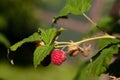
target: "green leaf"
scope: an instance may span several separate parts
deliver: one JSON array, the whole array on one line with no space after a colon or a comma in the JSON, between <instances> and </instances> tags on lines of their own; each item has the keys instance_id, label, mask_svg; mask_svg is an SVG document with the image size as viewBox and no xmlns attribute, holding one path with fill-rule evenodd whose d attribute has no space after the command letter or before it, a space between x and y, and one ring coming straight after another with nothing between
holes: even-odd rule
<instances>
[{"instance_id":1,"label":"green leaf","mask_svg":"<svg viewBox=\"0 0 120 80\"><path fill-rule=\"evenodd\" d=\"M98 58L92 62L89 63L85 65L83 69L82 68L79 74L79 77L75 80L99 80L97 79L96 79L99 75L105 71L106 71L106 69L108 66L110 62L112 57L113 57L114 54L118 53L118 46L116 45L112 45L114 46L110 46L110 47L103 50L102 51Z\"/></svg>"},{"instance_id":2,"label":"green leaf","mask_svg":"<svg viewBox=\"0 0 120 80\"><path fill-rule=\"evenodd\" d=\"M78 15L84 13L88 11L91 5L91 1L93 0L66 0L66 5L64 7L57 16L56 16L54 21L57 21L55 20L61 17L69 15L67 14L71 14Z\"/></svg>"},{"instance_id":3,"label":"green leaf","mask_svg":"<svg viewBox=\"0 0 120 80\"><path fill-rule=\"evenodd\" d=\"M107 38L105 39L101 39L98 44L98 46L101 50L102 49L107 45L116 43L120 42L120 40L118 39L113 39Z\"/></svg>"},{"instance_id":4,"label":"green leaf","mask_svg":"<svg viewBox=\"0 0 120 80\"><path fill-rule=\"evenodd\" d=\"M41 36L43 40L45 43L46 44L51 44L51 43L55 37L57 33L57 30L55 28L51 28L46 30L41 29Z\"/></svg>"},{"instance_id":5,"label":"green leaf","mask_svg":"<svg viewBox=\"0 0 120 80\"><path fill-rule=\"evenodd\" d=\"M47 30L42 29L40 30L41 32L41 37L45 43L45 45L44 46L40 46L37 48L36 49L34 53L34 60L33 61L35 69L45 57L49 54L50 54L51 50L55 47L53 46L55 45L51 44L54 40L63 30L63 28L60 28L57 32L57 29L55 28L51 28L49 29L45 29Z\"/></svg>"},{"instance_id":6,"label":"green leaf","mask_svg":"<svg viewBox=\"0 0 120 80\"><path fill-rule=\"evenodd\" d=\"M85 36L88 36L93 34L101 30L108 33L108 32L112 31L112 28L116 26L113 25L116 23L114 19L109 16L106 16L102 17L102 18L98 23L96 26L92 27L90 31L85 34Z\"/></svg>"},{"instance_id":7,"label":"green leaf","mask_svg":"<svg viewBox=\"0 0 120 80\"><path fill-rule=\"evenodd\" d=\"M10 43L6 37L2 34L0 32L0 43L1 43L7 47L8 49L10 47Z\"/></svg>"},{"instance_id":8,"label":"green leaf","mask_svg":"<svg viewBox=\"0 0 120 80\"><path fill-rule=\"evenodd\" d=\"M37 48L34 53L34 58L33 63L34 61L34 67L36 68L40 63L51 51L53 49L53 45L43 45L45 46L41 46L37 47Z\"/></svg>"},{"instance_id":9,"label":"green leaf","mask_svg":"<svg viewBox=\"0 0 120 80\"><path fill-rule=\"evenodd\" d=\"M34 34L30 36L27 38L23 39L23 40L18 42L12 46L10 48L11 51L15 51L17 48L21 46L25 43L29 42L40 41L40 37L42 37L38 34L40 33L34 33Z\"/></svg>"}]
</instances>

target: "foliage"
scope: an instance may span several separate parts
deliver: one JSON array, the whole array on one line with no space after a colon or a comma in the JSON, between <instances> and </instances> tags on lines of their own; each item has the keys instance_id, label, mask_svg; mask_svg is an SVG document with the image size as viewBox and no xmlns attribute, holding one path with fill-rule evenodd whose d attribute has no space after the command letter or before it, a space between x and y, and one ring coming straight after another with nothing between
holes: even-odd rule
<instances>
[{"instance_id":1,"label":"foliage","mask_svg":"<svg viewBox=\"0 0 120 80\"><path fill-rule=\"evenodd\" d=\"M0 0L0 32L6 36L11 44L12 44L20 40L33 33L36 29L35 25L39 25L38 20L34 14L35 14L34 11L35 13L34 8L36 7L32 6L35 4L33 4L33 0L16 0L18 1L14 0Z\"/></svg>"},{"instance_id":2,"label":"foliage","mask_svg":"<svg viewBox=\"0 0 120 80\"><path fill-rule=\"evenodd\" d=\"M0 62L0 77L1 75L0 79L15 80L44 80L42 79L46 80L50 80L48 79L53 80L72 80L72 79L76 73L77 69L77 66L64 65L60 67L54 66L55 65L50 65L47 67L40 67L36 69L36 71L32 68L34 67L15 67L14 65L14 67L10 65ZM72 72L72 74L68 74L70 73ZM67 75L66 77L64 76Z\"/></svg>"},{"instance_id":3,"label":"foliage","mask_svg":"<svg viewBox=\"0 0 120 80\"><path fill-rule=\"evenodd\" d=\"M35 7L34 2L37 0L16 0L18 1L14 0L0 0L0 51L1 49L0 54L0 59L5 59L3 58L7 59L6 55L7 53L6 49L7 50L10 46L10 44L12 45L17 42L30 35L34 33L33 32L37 30L37 25L39 25L38 19L35 14Z\"/></svg>"},{"instance_id":4,"label":"foliage","mask_svg":"<svg viewBox=\"0 0 120 80\"><path fill-rule=\"evenodd\" d=\"M4 46L5 44L5 47L9 48L10 47L10 43L6 37L2 34L0 32L0 44L1 42Z\"/></svg>"},{"instance_id":5,"label":"foliage","mask_svg":"<svg viewBox=\"0 0 120 80\"><path fill-rule=\"evenodd\" d=\"M92 57L96 59L94 60L93 61L86 64L84 66L80 72L78 73L79 77L78 75L75 80L82 80L80 79L85 80L97 80L96 77L99 77L101 73L105 72L108 66L109 65L113 55L118 53L118 46L116 45L112 45L112 43L110 47L108 46L101 49L97 54L98 56L98 54L100 55L96 58L97 57ZM87 76L89 77L86 77Z\"/></svg>"},{"instance_id":6,"label":"foliage","mask_svg":"<svg viewBox=\"0 0 120 80\"><path fill-rule=\"evenodd\" d=\"M81 44L86 42L89 41L100 39L98 43L98 50L94 56L90 57L89 61L88 61L83 65L80 67L81 69L77 74L77 75L75 78L75 80L97 80L100 75L106 71L108 67L113 56L119 52L119 48L120 40L119 36L115 36L111 34L116 33L115 31L119 28L113 28L120 24L116 23L116 20L112 18L109 16L105 17L97 24L94 23L85 13L90 9L91 3L92 0L66 0L66 4L65 6L55 18L54 16L53 22L52 24L56 23L56 21L60 18L66 17L70 14L78 15L83 14L83 16L87 19L95 26L91 31L86 34L89 35L89 36L94 33L100 31L104 33L103 35L90 38L86 38L76 42L71 41L69 42L58 42L57 39L63 30L63 28L58 29L54 28L53 29L54 25L48 29L40 29L39 32L35 32L27 38L25 38L22 40L16 43L9 48L11 51L15 51L25 43L31 42L40 43L40 45L36 46L36 49L34 50L33 57L33 63L35 68L45 59L47 55L50 55L52 50L55 48L61 48L62 50L66 50L72 54L75 54L76 57L78 53L81 53L82 55L86 54L86 50L88 54L89 52L89 46L88 46L85 48L81 46ZM0 42L5 44L8 48L9 47L9 43L6 38L2 35L0 35ZM14 15L10 13L10 15L11 15L13 16ZM71 48L68 50L69 46ZM88 55L84 56L87 57ZM18 8L19 10L19 5ZM113 26L111 27L108 26ZM11 11L11 8L10 9ZM20 20L20 17L19 18ZM41 44L42 43L44 44Z\"/></svg>"},{"instance_id":7,"label":"foliage","mask_svg":"<svg viewBox=\"0 0 120 80\"><path fill-rule=\"evenodd\" d=\"M45 44L46 45L40 46L38 46L34 53L34 62L33 60L35 68L38 66L36 65L39 65L42 60L49 54L51 53L49 52L51 52L53 48L53 44L51 44L53 41L57 33L57 30L54 28L50 28L52 29L45 30L41 29L41 39L43 39L43 40Z\"/></svg>"},{"instance_id":8,"label":"foliage","mask_svg":"<svg viewBox=\"0 0 120 80\"><path fill-rule=\"evenodd\" d=\"M36 69L38 64L39 65L42 60L49 54L50 54L51 50L53 49L53 45L43 45L45 46L41 46L37 47L37 48L34 53L34 62L33 60L34 64L34 66Z\"/></svg>"},{"instance_id":9,"label":"foliage","mask_svg":"<svg viewBox=\"0 0 120 80\"><path fill-rule=\"evenodd\" d=\"M53 28L46 30L41 29L41 37L45 43L45 44L49 44L49 46L55 37L57 33L57 30L55 28L51 29Z\"/></svg>"},{"instance_id":10,"label":"foliage","mask_svg":"<svg viewBox=\"0 0 120 80\"><path fill-rule=\"evenodd\" d=\"M25 25L26 26L26 28L29 23L27 21L31 22L32 24L35 19L35 16L32 15L35 14L31 11L34 11L32 5L31 7L32 1L33 0L25 0L27 1L21 0L16 0L18 1L14 0L1 0L0 3L0 16L2 16L2 22L4 19L4 22L8 25L5 27L9 28L10 24L12 29L13 26L13 29L18 28L20 26L24 29ZM29 12L30 10L31 12L32 13ZM16 25L17 24L18 24L20 25ZM10 23L11 21L11 25Z\"/></svg>"},{"instance_id":11,"label":"foliage","mask_svg":"<svg viewBox=\"0 0 120 80\"><path fill-rule=\"evenodd\" d=\"M41 42L39 41L43 39L43 42L46 44L42 46L38 46L35 51L34 54L34 58L33 63L34 61L34 65L36 68L38 64L39 65L42 60L49 54L50 54L50 53L53 48L53 44L51 44L55 38L57 34L57 30L54 28L50 28L52 29L46 29L48 30L41 29L40 31L40 35L39 33L35 33L27 38L26 38L21 41L20 41L12 46L10 48L11 51L16 51L17 48L22 46L24 43L31 42Z\"/></svg>"},{"instance_id":12,"label":"foliage","mask_svg":"<svg viewBox=\"0 0 120 80\"><path fill-rule=\"evenodd\" d=\"M117 23L115 22L117 21L112 18L113 17L107 16L103 16L100 21L99 21L97 25L95 25L87 34L86 32L86 36L88 36L100 31L110 33L112 33L114 27L118 27L114 25Z\"/></svg>"},{"instance_id":13,"label":"foliage","mask_svg":"<svg viewBox=\"0 0 120 80\"><path fill-rule=\"evenodd\" d=\"M91 1L93 0L75 0L77 1L71 0L66 0L66 5L65 6L56 17L55 17L53 22L56 22L56 20L62 17L68 16L68 14L72 14L77 15L82 14L88 11L91 5Z\"/></svg>"},{"instance_id":14,"label":"foliage","mask_svg":"<svg viewBox=\"0 0 120 80\"><path fill-rule=\"evenodd\" d=\"M30 36L27 38L26 38L19 42L10 47L11 52L12 51L14 51L19 47L20 47L25 43L29 42L40 41L40 37L39 33L34 33L34 34Z\"/></svg>"}]
</instances>

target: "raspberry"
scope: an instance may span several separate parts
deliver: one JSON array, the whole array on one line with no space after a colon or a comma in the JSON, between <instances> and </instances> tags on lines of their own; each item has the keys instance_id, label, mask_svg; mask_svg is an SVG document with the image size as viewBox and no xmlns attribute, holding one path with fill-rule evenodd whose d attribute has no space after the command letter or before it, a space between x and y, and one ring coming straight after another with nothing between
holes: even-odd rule
<instances>
[{"instance_id":1,"label":"raspberry","mask_svg":"<svg viewBox=\"0 0 120 80\"><path fill-rule=\"evenodd\" d=\"M66 53L62 50L56 49L52 52L51 56L51 60L53 64L57 65L61 65L63 61L64 62L66 59Z\"/></svg>"}]
</instances>

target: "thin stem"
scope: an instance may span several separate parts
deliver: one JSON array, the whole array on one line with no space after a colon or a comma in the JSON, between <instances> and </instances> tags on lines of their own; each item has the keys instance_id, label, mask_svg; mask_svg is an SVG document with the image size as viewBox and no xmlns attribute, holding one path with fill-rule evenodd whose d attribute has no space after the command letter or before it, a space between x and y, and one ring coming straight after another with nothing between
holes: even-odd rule
<instances>
[{"instance_id":1,"label":"thin stem","mask_svg":"<svg viewBox=\"0 0 120 80\"><path fill-rule=\"evenodd\" d=\"M95 26L97 25L93 20L88 17L84 12L83 15L83 16Z\"/></svg>"},{"instance_id":2,"label":"thin stem","mask_svg":"<svg viewBox=\"0 0 120 80\"><path fill-rule=\"evenodd\" d=\"M90 22L100 30L104 33L107 33L99 27L93 20L84 13L83 12L83 16Z\"/></svg>"},{"instance_id":3,"label":"thin stem","mask_svg":"<svg viewBox=\"0 0 120 80\"><path fill-rule=\"evenodd\" d=\"M57 48L64 48L68 46L69 45L62 45L58 46L54 46Z\"/></svg>"},{"instance_id":4,"label":"thin stem","mask_svg":"<svg viewBox=\"0 0 120 80\"><path fill-rule=\"evenodd\" d=\"M75 43L71 42L57 42L56 40L55 44L58 45L60 45L55 47L64 47L70 45L78 45L85 42L99 39L108 38L115 39L116 37L115 36L111 36L107 34L105 35L96 37L80 40L82 41L74 42Z\"/></svg>"},{"instance_id":5,"label":"thin stem","mask_svg":"<svg viewBox=\"0 0 120 80\"><path fill-rule=\"evenodd\" d=\"M71 44L71 42L57 42L56 40L55 44L59 45L60 44Z\"/></svg>"},{"instance_id":6,"label":"thin stem","mask_svg":"<svg viewBox=\"0 0 120 80\"><path fill-rule=\"evenodd\" d=\"M115 36L105 35L104 36L100 36L91 38L86 39L73 43L75 45L83 43L89 41L99 39L106 38L110 38L115 39L116 37Z\"/></svg>"}]
</instances>

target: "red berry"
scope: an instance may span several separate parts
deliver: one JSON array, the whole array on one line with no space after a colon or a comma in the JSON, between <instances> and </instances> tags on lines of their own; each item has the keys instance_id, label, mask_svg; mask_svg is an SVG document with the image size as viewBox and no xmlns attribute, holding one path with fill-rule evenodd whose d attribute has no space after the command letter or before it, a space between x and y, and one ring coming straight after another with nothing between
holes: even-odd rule
<instances>
[{"instance_id":1,"label":"red berry","mask_svg":"<svg viewBox=\"0 0 120 80\"><path fill-rule=\"evenodd\" d=\"M62 50L57 49L53 50L53 51L51 55L51 60L53 64L58 65L62 64L62 61L63 63L66 59L66 53Z\"/></svg>"}]
</instances>

